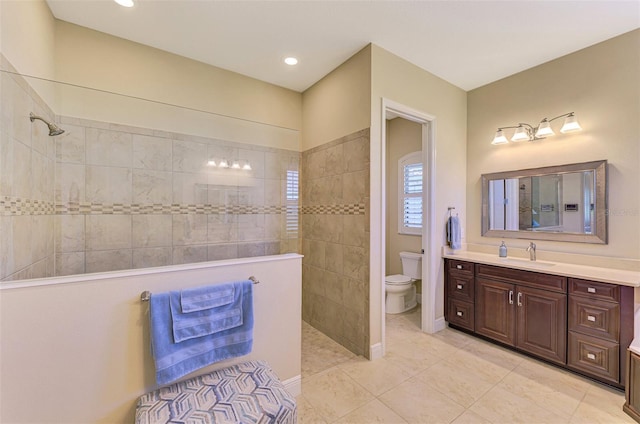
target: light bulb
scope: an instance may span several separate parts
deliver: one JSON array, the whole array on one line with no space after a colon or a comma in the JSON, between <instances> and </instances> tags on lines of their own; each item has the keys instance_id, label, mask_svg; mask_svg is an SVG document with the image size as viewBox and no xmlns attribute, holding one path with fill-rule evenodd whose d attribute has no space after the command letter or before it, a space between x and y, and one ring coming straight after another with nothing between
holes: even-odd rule
<instances>
[{"instance_id":1,"label":"light bulb","mask_svg":"<svg viewBox=\"0 0 640 424\"><path fill-rule=\"evenodd\" d=\"M243 165L242 169L245 170L250 170L252 169L250 164L251 163L247 162Z\"/></svg>"},{"instance_id":2,"label":"light bulb","mask_svg":"<svg viewBox=\"0 0 640 424\"><path fill-rule=\"evenodd\" d=\"M238 161L233 161L231 168L236 169L240 169L240 166Z\"/></svg>"},{"instance_id":3,"label":"light bulb","mask_svg":"<svg viewBox=\"0 0 640 424\"><path fill-rule=\"evenodd\" d=\"M535 135L536 138L542 138L551 136L555 135L555 134L550 125L550 123L545 117L540 123Z\"/></svg>"},{"instance_id":4,"label":"light bulb","mask_svg":"<svg viewBox=\"0 0 640 424\"><path fill-rule=\"evenodd\" d=\"M511 137L511 141L516 142L525 141L530 139L529 134L527 130L524 126L520 125L516 130L512 138Z\"/></svg>"},{"instance_id":5,"label":"light bulb","mask_svg":"<svg viewBox=\"0 0 640 424\"><path fill-rule=\"evenodd\" d=\"M504 135L502 130L500 128L496 133L494 138L492 142L493 145L504 144L508 143L508 141L507 139Z\"/></svg>"},{"instance_id":6,"label":"light bulb","mask_svg":"<svg viewBox=\"0 0 640 424\"><path fill-rule=\"evenodd\" d=\"M570 115L566 117L563 125L560 131L561 133L565 133L577 131L583 130L582 129L573 113L570 114Z\"/></svg>"},{"instance_id":7,"label":"light bulb","mask_svg":"<svg viewBox=\"0 0 640 424\"><path fill-rule=\"evenodd\" d=\"M215 167L216 165L216 164L215 160L211 159L207 162L208 167L209 166Z\"/></svg>"},{"instance_id":8,"label":"light bulb","mask_svg":"<svg viewBox=\"0 0 640 424\"><path fill-rule=\"evenodd\" d=\"M228 163L226 159L222 159L219 164L218 166L221 168L227 168L229 167Z\"/></svg>"}]
</instances>

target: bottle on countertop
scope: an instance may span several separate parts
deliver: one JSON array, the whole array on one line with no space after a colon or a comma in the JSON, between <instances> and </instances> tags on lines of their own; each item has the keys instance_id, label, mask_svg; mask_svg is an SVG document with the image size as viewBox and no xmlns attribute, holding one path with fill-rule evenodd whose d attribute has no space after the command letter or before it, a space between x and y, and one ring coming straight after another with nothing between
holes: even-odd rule
<instances>
[{"instance_id":1,"label":"bottle on countertop","mask_svg":"<svg viewBox=\"0 0 640 424\"><path fill-rule=\"evenodd\" d=\"M499 257L507 257L507 247L504 242L503 240L499 248Z\"/></svg>"}]
</instances>

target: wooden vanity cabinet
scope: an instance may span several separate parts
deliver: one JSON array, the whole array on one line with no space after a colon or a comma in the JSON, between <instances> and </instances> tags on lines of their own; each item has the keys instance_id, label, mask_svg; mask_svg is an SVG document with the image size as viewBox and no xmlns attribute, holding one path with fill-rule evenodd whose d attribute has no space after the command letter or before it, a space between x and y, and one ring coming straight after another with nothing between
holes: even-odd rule
<instances>
[{"instance_id":1,"label":"wooden vanity cabinet","mask_svg":"<svg viewBox=\"0 0 640 424\"><path fill-rule=\"evenodd\" d=\"M474 305L474 269L472 263L453 260L448 260L446 271L445 298L447 299L445 303L445 316L448 322L466 330L473 331L475 327L474 320L475 316Z\"/></svg>"},{"instance_id":2,"label":"wooden vanity cabinet","mask_svg":"<svg viewBox=\"0 0 640 424\"><path fill-rule=\"evenodd\" d=\"M640 355L634 352L629 349L626 354L628 366L627 375L627 383L625 392L625 402L623 409L626 413L632 417L635 421L640 423Z\"/></svg>"},{"instance_id":3,"label":"wooden vanity cabinet","mask_svg":"<svg viewBox=\"0 0 640 424\"><path fill-rule=\"evenodd\" d=\"M568 367L580 372L614 384L625 385L626 350L633 336L633 288L592 281L569 278L569 324Z\"/></svg>"},{"instance_id":4,"label":"wooden vanity cabinet","mask_svg":"<svg viewBox=\"0 0 640 424\"><path fill-rule=\"evenodd\" d=\"M634 287L564 277L555 275L450 259L445 259L445 317L450 326L467 331L503 344L620 388L625 386L627 363L626 350L633 338L634 326L633 317Z\"/></svg>"},{"instance_id":5,"label":"wooden vanity cabinet","mask_svg":"<svg viewBox=\"0 0 640 424\"><path fill-rule=\"evenodd\" d=\"M513 270L508 274L504 273L505 268L476 264L476 296L475 303L476 317L475 321L476 333L559 364L566 364L566 293L566 282L553 276L548 281L528 271Z\"/></svg>"}]
</instances>

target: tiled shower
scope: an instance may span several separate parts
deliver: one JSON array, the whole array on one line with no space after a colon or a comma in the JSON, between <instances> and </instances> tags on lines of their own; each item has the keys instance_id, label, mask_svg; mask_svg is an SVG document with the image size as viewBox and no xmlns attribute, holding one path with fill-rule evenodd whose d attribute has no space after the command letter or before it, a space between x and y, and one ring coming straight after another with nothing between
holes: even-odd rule
<instances>
[{"instance_id":1,"label":"tiled shower","mask_svg":"<svg viewBox=\"0 0 640 424\"><path fill-rule=\"evenodd\" d=\"M299 210L298 188L300 152L68 117L59 117L58 121L66 133L50 138L43 123L29 121L30 111L53 121L54 114L23 77L2 71L0 90L2 114L0 154L0 280L14 280L158 266L283 253L300 251L298 224ZM11 65L4 59L3 69L11 69ZM219 166L224 158L228 167Z\"/></svg>"},{"instance_id":2,"label":"tiled shower","mask_svg":"<svg viewBox=\"0 0 640 424\"><path fill-rule=\"evenodd\" d=\"M56 116L27 80L14 72L0 72L1 121L0 136L0 281L7 281L151 267L294 252L305 254L303 261L303 319L357 354L368 355L369 271L369 128L365 129L301 153L295 151L65 116ZM58 124L66 133L50 138L46 124L28 121L30 111ZM3 58L2 69L11 70L11 64Z\"/></svg>"}]
</instances>

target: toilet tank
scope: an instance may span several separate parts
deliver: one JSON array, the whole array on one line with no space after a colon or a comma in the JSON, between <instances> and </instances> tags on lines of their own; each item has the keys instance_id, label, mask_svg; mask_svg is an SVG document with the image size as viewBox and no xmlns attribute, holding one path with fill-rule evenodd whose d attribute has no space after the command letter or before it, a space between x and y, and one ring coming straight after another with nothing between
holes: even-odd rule
<instances>
[{"instance_id":1,"label":"toilet tank","mask_svg":"<svg viewBox=\"0 0 640 424\"><path fill-rule=\"evenodd\" d=\"M414 279L422 279L422 254L418 253L410 252L400 252L401 259L402 263L402 274L406 276L410 277Z\"/></svg>"}]
</instances>

